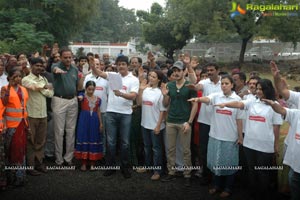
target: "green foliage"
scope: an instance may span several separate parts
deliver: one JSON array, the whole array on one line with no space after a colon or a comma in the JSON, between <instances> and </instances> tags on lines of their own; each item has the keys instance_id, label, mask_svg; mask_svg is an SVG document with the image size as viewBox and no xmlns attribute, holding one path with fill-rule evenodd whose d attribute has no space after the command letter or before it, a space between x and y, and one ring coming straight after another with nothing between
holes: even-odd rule
<instances>
[{"instance_id":1,"label":"green foliage","mask_svg":"<svg viewBox=\"0 0 300 200\"><path fill-rule=\"evenodd\" d=\"M96 10L97 15L93 16L91 20L83 26L83 31L77 33L73 39L79 41L84 41L86 42L95 41L124 42L129 41L130 37L136 37L141 36L141 25L137 21L135 14L133 10L126 9L118 6L118 1L114 0L101 0Z\"/></svg>"},{"instance_id":2,"label":"green foliage","mask_svg":"<svg viewBox=\"0 0 300 200\"><path fill-rule=\"evenodd\" d=\"M84 56L87 54L84 52L84 48L82 47L81 47L77 49L76 56L78 59L80 56Z\"/></svg>"},{"instance_id":3,"label":"green foliage","mask_svg":"<svg viewBox=\"0 0 300 200\"><path fill-rule=\"evenodd\" d=\"M152 44L156 45L160 45L165 51L165 56L169 58L173 58L173 54L175 50L183 48L186 44L188 39L189 39L193 36L190 33L190 24L189 22L177 17L175 12L172 11L164 13L162 8L158 3L154 3L151 8L151 12L149 13L142 11L137 12L137 17L138 15L140 21L143 22L143 35L146 41Z\"/></svg>"},{"instance_id":4,"label":"green foliage","mask_svg":"<svg viewBox=\"0 0 300 200\"><path fill-rule=\"evenodd\" d=\"M68 43L72 37L82 30L83 25L87 23L91 17L96 16L90 13L94 13L99 6L99 1L95 0L87 0L83 1L79 0L66 0L62 1L58 0L32 0L28 1L22 0L1 0L0 3L1 10L0 11L0 41L4 41L0 45L2 52L4 48L6 51L8 45L10 47L8 52L15 52L19 50L26 51L40 50L40 49L44 43L52 43L54 40L61 45L68 45Z\"/></svg>"}]
</instances>

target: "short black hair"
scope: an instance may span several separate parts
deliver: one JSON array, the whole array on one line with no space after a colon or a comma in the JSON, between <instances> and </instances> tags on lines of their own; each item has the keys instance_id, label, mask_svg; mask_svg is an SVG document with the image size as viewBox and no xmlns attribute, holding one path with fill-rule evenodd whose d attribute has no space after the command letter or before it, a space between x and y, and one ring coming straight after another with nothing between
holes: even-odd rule
<instances>
[{"instance_id":1,"label":"short black hair","mask_svg":"<svg viewBox=\"0 0 300 200\"><path fill-rule=\"evenodd\" d=\"M39 57L37 58L31 57L33 58L29 58L31 59L29 60L31 65L34 65L38 63L44 64L44 61L40 58Z\"/></svg>"},{"instance_id":2,"label":"short black hair","mask_svg":"<svg viewBox=\"0 0 300 200\"><path fill-rule=\"evenodd\" d=\"M88 80L85 86L85 90L86 89L90 86L92 85L92 86L96 87L96 83L94 81L90 80L89 82Z\"/></svg>"},{"instance_id":3,"label":"short black hair","mask_svg":"<svg viewBox=\"0 0 300 200\"><path fill-rule=\"evenodd\" d=\"M129 64L129 60L127 56L121 56L117 57L117 58L115 63L118 64L118 62L125 62L128 66Z\"/></svg>"},{"instance_id":4,"label":"short black hair","mask_svg":"<svg viewBox=\"0 0 300 200\"><path fill-rule=\"evenodd\" d=\"M219 66L217 63L207 63L204 67L206 68L210 66L216 67L214 68L217 70L219 70L220 67Z\"/></svg>"}]
</instances>

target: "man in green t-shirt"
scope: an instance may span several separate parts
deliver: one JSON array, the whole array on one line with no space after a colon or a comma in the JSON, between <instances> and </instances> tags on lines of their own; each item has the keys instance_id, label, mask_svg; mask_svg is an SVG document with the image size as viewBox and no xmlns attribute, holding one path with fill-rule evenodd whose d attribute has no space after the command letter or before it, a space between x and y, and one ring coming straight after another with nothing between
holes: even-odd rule
<instances>
[{"instance_id":1,"label":"man in green t-shirt","mask_svg":"<svg viewBox=\"0 0 300 200\"><path fill-rule=\"evenodd\" d=\"M175 74L176 81L169 82L166 87L162 87L162 92L164 96L163 102L165 107L169 106L166 128L167 150L167 156L168 176L161 180L165 182L171 181L175 179L175 175L176 169L175 165L176 153L176 142L178 137L183 150L184 165L184 169L185 186L190 186L191 168L192 167L190 145L191 137L192 123L197 111L197 103L191 103L186 100L193 97L197 97L197 93L194 91L187 88L186 85L191 83L185 80L185 67L182 61L176 61L173 66L172 69Z\"/></svg>"}]
</instances>

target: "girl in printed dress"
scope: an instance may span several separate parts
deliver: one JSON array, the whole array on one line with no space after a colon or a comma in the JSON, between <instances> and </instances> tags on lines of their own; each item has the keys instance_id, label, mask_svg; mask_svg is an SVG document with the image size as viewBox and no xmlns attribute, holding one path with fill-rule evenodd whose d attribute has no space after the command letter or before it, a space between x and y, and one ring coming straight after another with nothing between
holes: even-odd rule
<instances>
[{"instance_id":1,"label":"girl in printed dress","mask_svg":"<svg viewBox=\"0 0 300 200\"><path fill-rule=\"evenodd\" d=\"M103 155L103 143L101 139L102 127L103 127L101 117L100 104L101 106L101 99L94 95L96 85L94 81L88 81L85 86L85 95L79 93L79 101L81 101L81 110L78 121L77 129L77 133L75 149L75 158L81 160L81 166L80 171L86 171L88 162L89 162L91 170L94 170L95 162L98 160L102 159Z\"/></svg>"}]
</instances>

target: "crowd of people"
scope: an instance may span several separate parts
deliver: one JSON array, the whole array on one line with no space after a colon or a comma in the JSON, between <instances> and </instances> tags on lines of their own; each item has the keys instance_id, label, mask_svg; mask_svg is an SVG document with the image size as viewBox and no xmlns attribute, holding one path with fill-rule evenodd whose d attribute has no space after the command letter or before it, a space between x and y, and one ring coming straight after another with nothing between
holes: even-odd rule
<instances>
[{"instance_id":1,"label":"crowd of people","mask_svg":"<svg viewBox=\"0 0 300 200\"><path fill-rule=\"evenodd\" d=\"M235 178L240 171L247 171L249 194L255 199L269 199L276 194L270 188L274 179L274 173L284 164L290 167L289 180L292 200L300 200L300 161L297 157L300 152L300 110L300 93L288 89L288 85L281 76L275 62L270 63L270 70L274 78L274 87L271 80L260 78L257 72L250 73L248 80L245 73L237 69L229 73L220 71L219 66L215 63L200 65L197 57L191 57L187 54L179 56L177 61L156 62L154 54L149 51L146 63L139 57L129 58L121 53L113 62L107 53L101 55L90 53L76 58L68 48L59 48L58 44L54 44L50 55L36 53L29 56L23 53L16 56L7 54L1 55L0 64L0 82L1 90L0 113L0 186L2 190L10 185L19 186L24 185L26 175L38 176L48 171L43 158L53 158L57 168L74 167L74 158L80 161L80 172L98 170L98 165L105 166L103 176L111 176L120 170L124 178L131 178L132 169L138 173L152 172L150 179L154 181L170 182L176 179L178 173L182 173L184 180L184 186L191 186L191 176L199 176L203 185L210 185L209 194L226 198L233 193ZM284 119L291 125L285 141L285 153L283 163L276 164L274 160L279 152L279 131Z\"/></svg>"}]
</instances>

